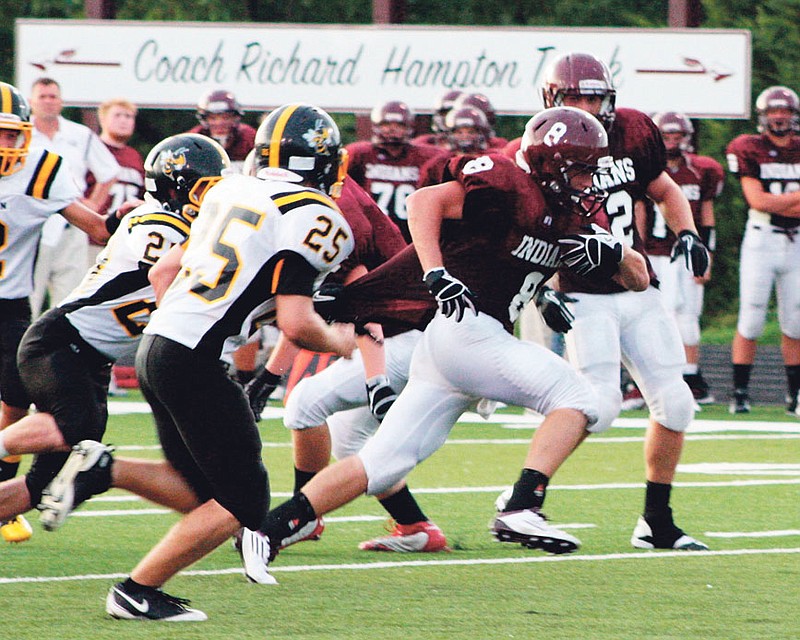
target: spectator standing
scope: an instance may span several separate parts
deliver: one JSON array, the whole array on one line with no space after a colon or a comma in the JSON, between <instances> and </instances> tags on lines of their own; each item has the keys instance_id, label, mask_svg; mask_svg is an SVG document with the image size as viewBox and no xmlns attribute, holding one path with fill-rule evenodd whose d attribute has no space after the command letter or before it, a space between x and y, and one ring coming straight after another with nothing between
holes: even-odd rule
<instances>
[{"instance_id":1,"label":"spectator standing","mask_svg":"<svg viewBox=\"0 0 800 640\"><path fill-rule=\"evenodd\" d=\"M87 171L94 173L97 181L93 188L83 199L88 208L96 211L101 209L119 172L119 165L97 134L84 125L68 120L62 116L63 102L59 84L51 78L39 78L32 85L30 102L33 128L31 146L40 146L63 157L82 194L87 192ZM34 276L34 289L31 295L31 310L35 318L44 310L45 298L49 293L49 307L57 304L78 285L84 275L89 258L87 234L56 216L52 216L45 224L39 245Z\"/></svg>"},{"instance_id":2,"label":"spectator standing","mask_svg":"<svg viewBox=\"0 0 800 640\"><path fill-rule=\"evenodd\" d=\"M763 332L768 304L773 287L776 291L779 323L782 335L781 344L787 379L786 412L798 416L798 392L800 388L800 270L800 189L798 185L798 167L800 163L800 106L796 92L784 85L766 88L757 98L758 134L742 135L732 140L726 151L729 170L739 178L743 194L749 208L746 228L741 248L740 267L740 304L737 328L732 347L733 383L734 389L730 405L730 413L748 413L750 409L748 386L757 348L757 340Z\"/></svg>"},{"instance_id":3,"label":"spectator standing","mask_svg":"<svg viewBox=\"0 0 800 640\"><path fill-rule=\"evenodd\" d=\"M123 98L115 98L104 102L98 108L98 118L100 126L100 138L114 157L120 167L117 179L111 186L105 201L97 207L98 213L106 214L116 211L124 202L142 198L144 191L144 169L142 155L128 143L134 132L137 114L137 106ZM94 243L90 243L90 267L94 265L96 257L102 247ZM90 172L87 178L87 196L97 182L96 176Z\"/></svg>"}]
</instances>

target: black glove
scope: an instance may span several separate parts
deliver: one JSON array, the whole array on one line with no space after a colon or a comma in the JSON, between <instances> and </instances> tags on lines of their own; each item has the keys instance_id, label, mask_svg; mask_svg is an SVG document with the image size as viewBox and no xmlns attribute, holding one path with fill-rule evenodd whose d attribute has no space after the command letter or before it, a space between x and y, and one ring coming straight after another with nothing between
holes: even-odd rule
<instances>
[{"instance_id":1,"label":"black glove","mask_svg":"<svg viewBox=\"0 0 800 640\"><path fill-rule=\"evenodd\" d=\"M440 267L427 272L422 280L435 298L442 313L447 317L455 315L455 319L458 323L463 319L465 311L469 308L477 317L476 297L462 282L448 273L446 269Z\"/></svg>"},{"instance_id":2,"label":"black glove","mask_svg":"<svg viewBox=\"0 0 800 640\"><path fill-rule=\"evenodd\" d=\"M367 380L366 385L370 410L373 415L379 422L382 421L389 409L397 398L397 394L390 385L387 376L383 375L377 375Z\"/></svg>"},{"instance_id":3,"label":"black glove","mask_svg":"<svg viewBox=\"0 0 800 640\"><path fill-rule=\"evenodd\" d=\"M337 283L323 283L319 289L313 292L312 299L315 311L328 322L337 320L340 310L339 298L344 288L343 284Z\"/></svg>"},{"instance_id":4,"label":"black glove","mask_svg":"<svg viewBox=\"0 0 800 640\"><path fill-rule=\"evenodd\" d=\"M244 386L244 390L248 398L249 403L255 419L258 422L270 396L275 391L281 380L281 376L269 372L266 368L262 368L259 373Z\"/></svg>"},{"instance_id":5,"label":"black glove","mask_svg":"<svg viewBox=\"0 0 800 640\"><path fill-rule=\"evenodd\" d=\"M619 271L619 264L623 258L623 243L596 224L592 224L590 228L593 234L569 235L559 240L562 264L579 275L609 279Z\"/></svg>"},{"instance_id":6,"label":"black glove","mask_svg":"<svg viewBox=\"0 0 800 640\"><path fill-rule=\"evenodd\" d=\"M680 256L684 256L686 268L693 273L694 277L702 277L708 269L710 260L708 251L706 247L699 236L693 232L688 230L683 230L678 235L677 240L673 246L671 252L671 262L678 260Z\"/></svg>"},{"instance_id":7,"label":"black glove","mask_svg":"<svg viewBox=\"0 0 800 640\"><path fill-rule=\"evenodd\" d=\"M577 302L577 300L563 293L557 291L545 285L539 291L536 295L535 302L536 306L545 322L550 329L558 333L567 333L572 327L572 322L574 319L574 315L569 308L566 303L571 302Z\"/></svg>"}]
</instances>

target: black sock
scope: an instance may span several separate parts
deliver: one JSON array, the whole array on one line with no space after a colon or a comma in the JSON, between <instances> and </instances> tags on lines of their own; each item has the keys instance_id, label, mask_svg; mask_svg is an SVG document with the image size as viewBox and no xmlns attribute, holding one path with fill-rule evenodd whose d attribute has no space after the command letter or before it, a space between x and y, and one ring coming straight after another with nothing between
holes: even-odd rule
<instances>
[{"instance_id":1,"label":"black sock","mask_svg":"<svg viewBox=\"0 0 800 640\"><path fill-rule=\"evenodd\" d=\"M753 365L749 364L733 364L733 378L734 388L738 390L740 389L746 391L748 389Z\"/></svg>"},{"instance_id":2,"label":"black sock","mask_svg":"<svg viewBox=\"0 0 800 640\"><path fill-rule=\"evenodd\" d=\"M795 398L800 388L800 365L788 365L785 367L786 373L788 390L790 398Z\"/></svg>"},{"instance_id":3,"label":"black sock","mask_svg":"<svg viewBox=\"0 0 800 640\"><path fill-rule=\"evenodd\" d=\"M654 520L663 521L672 519L670 504L670 498L672 485L647 481L646 486L645 504L644 515L649 520Z\"/></svg>"},{"instance_id":4,"label":"black sock","mask_svg":"<svg viewBox=\"0 0 800 640\"><path fill-rule=\"evenodd\" d=\"M542 473L532 469L524 468L521 473L519 480L514 484L512 496L506 506L506 511L515 511L525 509L539 509L543 504L545 498L547 486L549 482L549 477Z\"/></svg>"},{"instance_id":5,"label":"black sock","mask_svg":"<svg viewBox=\"0 0 800 640\"><path fill-rule=\"evenodd\" d=\"M5 460L0 460L0 482L12 479L16 476L19 466L20 462L9 462Z\"/></svg>"},{"instance_id":6,"label":"black sock","mask_svg":"<svg viewBox=\"0 0 800 640\"><path fill-rule=\"evenodd\" d=\"M294 473L295 478L294 487L294 492L297 493L315 476L317 472L313 472L305 471L299 469L295 466Z\"/></svg>"},{"instance_id":7,"label":"black sock","mask_svg":"<svg viewBox=\"0 0 800 640\"><path fill-rule=\"evenodd\" d=\"M124 591L128 593L140 593L155 590L156 588L140 584L129 577L129 578L124 581L122 585Z\"/></svg>"},{"instance_id":8,"label":"black sock","mask_svg":"<svg viewBox=\"0 0 800 640\"><path fill-rule=\"evenodd\" d=\"M406 485L400 491L380 501L381 504L397 523L403 525L408 525L427 520L427 519L413 496Z\"/></svg>"},{"instance_id":9,"label":"black sock","mask_svg":"<svg viewBox=\"0 0 800 640\"><path fill-rule=\"evenodd\" d=\"M283 540L317 517L315 511L305 495L299 491L291 499L269 512L266 516L259 530L267 535L276 549Z\"/></svg>"}]
</instances>

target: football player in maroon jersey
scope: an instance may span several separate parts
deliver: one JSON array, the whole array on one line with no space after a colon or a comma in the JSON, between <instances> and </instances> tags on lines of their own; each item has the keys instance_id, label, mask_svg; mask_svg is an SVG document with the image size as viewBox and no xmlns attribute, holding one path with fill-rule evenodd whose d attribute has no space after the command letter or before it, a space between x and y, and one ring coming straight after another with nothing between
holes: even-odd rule
<instances>
[{"instance_id":1,"label":"football player in maroon jersey","mask_svg":"<svg viewBox=\"0 0 800 640\"><path fill-rule=\"evenodd\" d=\"M248 124L241 122L244 112L241 106L233 93L223 89L215 89L203 95L198 102L196 114L199 123L189 131L214 138L226 151L234 167L241 170L241 166L251 149L253 149L256 130Z\"/></svg>"},{"instance_id":2,"label":"football player in maroon jersey","mask_svg":"<svg viewBox=\"0 0 800 640\"><path fill-rule=\"evenodd\" d=\"M692 391L695 401L700 405L713 403L714 399L699 367L700 320L703 304L704 285L710 278L710 271L697 279L679 263L670 261L671 252L676 240L675 234L669 229L659 208L648 201L645 231L645 248L660 282L660 289L667 307L675 316L684 346L687 363L684 369L684 378ZM681 113L668 111L654 115L653 120L661 132L667 155L667 172L680 187L689 202L700 237L711 252L715 250L715 233L714 200L721 193L724 181L722 165L712 158L692 153L692 138L694 130L691 120Z\"/></svg>"},{"instance_id":3,"label":"football player in maroon jersey","mask_svg":"<svg viewBox=\"0 0 800 640\"><path fill-rule=\"evenodd\" d=\"M487 142L489 149L503 149L509 141L505 138L497 137L495 133L496 117L496 112L488 97L480 93L464 93L457 98L453 104L453 109L457 110L466 107L472 107L481 111L485 114L490 129L490 133Z\"/></svg>"},{"instance_id":4,"label":"football player in maroon jersey","mask_svg":"<svg viewBox=\"0 0 800 640\"><path fill-rule=\"evenodd\" d=\"M706 545L687 535L674 523L670 502L672 484L684 441L684 433L694 415L694 399L682 376L685 359L677 326L665 308L651 268L651 284L645 291L625 291L613 281L591 281L571 271L560 272L560 289L577 300L572 307L575 317L572 330L566 335L568 358L590 381L598 394L600 418L591 431L607 430L620 411L622 396L619 386L620 361L625 365L640 389L650 411L650 424L645 437L646 492L644 513L638 521L630 541L634 547L704 550ZM645 251L635 219L644 215L644 201L648 198L657 203L667 224L677 236L671 258L682 261L695 277L705 276L709 265L708 252L697 233L688 200L666 170L666 151L659 131L647 114L635 110L615 108L616 93L607 65L589 53L569 53L556 58L543 76L542 97L545 107L568 105L590 112L602 122L609 135L609 151L615 167L607 174L597 176L596 184L609 192L604 208L614 237L639 250Z\"/></svg>"},{"instance_id":5,"label":"football player in maroon jersey","mask_svg":"<svg viewBox=\"0 0 800 640\"><path fill-rule=\"evenodd\" d=\"M400 101L390 101L376 106L371 112L372 132L371 141L358 141L347 146L349 157L349 175L371 195L383 212L397 224L407 241L410 241L405 203L406 198L416 190L420 175L420 167L431 158L448 152L429 146L412 144L411 139L414 129L415 116L407 104Z\"/></svg>"},{"instance_id":6,"label":"football player in maroon jersey","mask_svg":"<svg viewBox=\"0 0 800 640\"><path fill-rule=\"evenodd\" d=\"M416 145L427 145L437 147L449 151L451 148L445 125L445 119L449 111L451 110L456 99L461 96L463 92L459 90L449 90L437 99L431 121L431 133L423 134L413 138L412 143Z\"/></svg>"},{"instance_id":7,"label":"football player in maroon jersey","mask_svg":"<svg viewBox=\"0 0 800 640\"><path fill-rule=\"evenodd\" d=\"M419 290L423 282L439 307L414 351L409 382L390 409L375 435L360 452L326 468L298 493L267 516L260 532L248 532L266 542L281 540L293 529L366 493L375 494L389 490L412 469L438 449L461 414L483 396L535 409L547 417L534 435L524 467L505 511L498 513L491 530L499 540L556 553L573 552L581 543L573 536L555 528L541 515L542 487L581 440L597 418L594 395L585 380L562 359L541 346L516 340L511 330L520 310L558 267L563 256L576 269L638 288L648 286L644 258L607 234L570 235L562 257L558 240L565 237L559 208L566 206L585 212L601 206L605 192L592 186L592 177L607 149L607 135L598 122L579 110L563 108L538 113L527 125L518 166L500 155L454 157L449 170L454 180L422 189L409 198L410 228L415 244L363 278L385 299L366 296L365 305L387 303L386 291ZM388 305L407 310L406 302L388 301ZM262 559L268 564L271 556L268 548ZM552 169L545 180L538 171ZM367 317L377 309L361 308ZM543 189L552 197L549 209Z\"/></svg>"},{"instance_id":8,"label":"football player in maroon jersey","mask_svg":"<svg viewBox=\"0 0 800 640\"><path fill-rule=\"evenodd\" d=\"M800 137L800 103L794 90L784 86L771 86L757 97L758 134L738 136L729 144L726 152L729 170L739 178L743 194L749 208L746 228L741 248L740 267L740 304L737 328L732 347L733 381L734 389L730 406L731 413L746 413L750 411L748 387L759 338L763 332L769 298L774 287L778 304L778 317L782 334L781 347L787 375L787 413L798 416L798 391L800 387L800 249Z\"/></svg>"}]
</instances>

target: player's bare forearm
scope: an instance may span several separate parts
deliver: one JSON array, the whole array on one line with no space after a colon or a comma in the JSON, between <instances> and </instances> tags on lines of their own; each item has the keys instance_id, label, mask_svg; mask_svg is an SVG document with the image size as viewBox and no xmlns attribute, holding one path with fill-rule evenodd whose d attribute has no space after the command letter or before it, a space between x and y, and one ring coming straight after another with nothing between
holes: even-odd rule
<instances>
[{"instance_id":1,"label":"player's bare forearm","mask_svg":"<svg viewBox=\"0 0 800 640\"><path fill-rule=\"evenodd\" d=\"M640 253L629 247L625 246L623 249L623 258L619 265L619 272L613 277L619 284L628 289L634 291L643 291L649 286L650 280L646 262L644 258Z\"/></svg>"}]
</instances>

